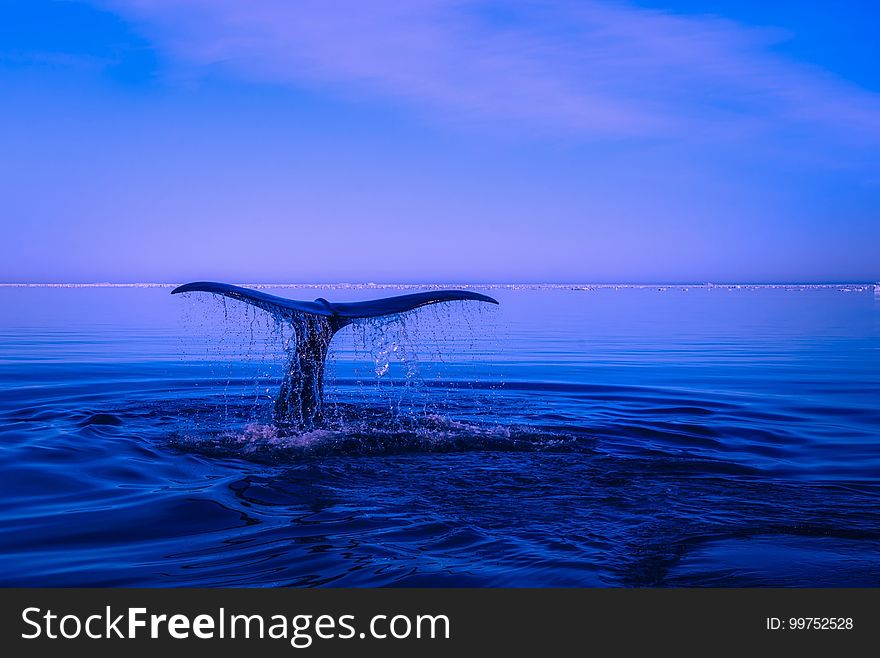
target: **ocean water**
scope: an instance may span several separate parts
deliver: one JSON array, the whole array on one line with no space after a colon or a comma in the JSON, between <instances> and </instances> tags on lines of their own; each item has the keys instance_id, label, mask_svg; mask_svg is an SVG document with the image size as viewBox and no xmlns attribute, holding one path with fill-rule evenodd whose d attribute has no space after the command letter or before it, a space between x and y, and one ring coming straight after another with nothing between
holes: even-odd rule
<instances>
[{"instance_id":1,"label":"ocean water","mask_svg":"<svg viewBox=\"0 0 880 658\"><path fill-rule=\"evenodd\" d=\"M290 329L260 310L205 294L171 296L169 287L0 287L0 586L880 586L880 296L872 286L740 287L497 286L477 289L499 299L499 307L462 301L346 328L337 335L326 373L327 426L301 435L284 434L271 424L272 401L281 377ZM345 301L410 292L393 288L309 287L268 290L291 298Z\"/></svg>"}]
</instances>

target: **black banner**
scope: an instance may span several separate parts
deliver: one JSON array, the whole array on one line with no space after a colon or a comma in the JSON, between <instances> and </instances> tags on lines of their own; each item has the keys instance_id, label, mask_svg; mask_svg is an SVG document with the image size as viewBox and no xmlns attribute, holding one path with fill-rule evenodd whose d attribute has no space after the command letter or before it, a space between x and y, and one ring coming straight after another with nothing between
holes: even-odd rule
<instances>
[{"instance_id":1,"label":"black banner","mask_svg":"<svg viewBox=\"0 0 880 658\"><path fill-rule=\"evenodd\" d=\"M58 655L60 651L88 651L91 656L116 656L127 650L161 652L163 656L191 655L192 650L258 651L260 655L338 655L351 652L380 651L385 655L446 655L454 651L569 652L611 647L615 652L662 647L702 654L719 650L823 650L843 652L876 646L878 639L878 589L748 589L726 590L694 589L323 589L319 590L179 589L0 589L4 655Z\"/></svg>"}]
</instances>

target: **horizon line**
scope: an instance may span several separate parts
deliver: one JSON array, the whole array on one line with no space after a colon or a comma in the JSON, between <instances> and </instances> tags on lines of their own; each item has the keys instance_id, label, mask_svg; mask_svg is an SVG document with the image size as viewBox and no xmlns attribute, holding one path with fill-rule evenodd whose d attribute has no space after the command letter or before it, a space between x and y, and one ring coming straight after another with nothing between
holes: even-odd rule
<instances>
[{"instance_id":1,"label":"horizon line","mask_svg":"<svg viewBox=\"0 0 880 658\"><path fill-rule=\"evenodd\" d=\"M465 288L470 287L497 288L532 287L703 287L705 288L746 286L753 287L783 287L787 286L804 287L880 286L880 280L876 281L728 281L716 282L704 281L700 282L678 281L674 282L656 281L619 281L569 282L563 281L501 282L370 282L356 283L343 281L329 282L238 282L233 285L275 288L311 288L334 287L365 288L388 288L435 287L445 286ZM0 287L131 287L147 287L168 288L183 285L177 282L152 282L148 281L118 282L0 282Z\"/></svg>"}]
</instances>

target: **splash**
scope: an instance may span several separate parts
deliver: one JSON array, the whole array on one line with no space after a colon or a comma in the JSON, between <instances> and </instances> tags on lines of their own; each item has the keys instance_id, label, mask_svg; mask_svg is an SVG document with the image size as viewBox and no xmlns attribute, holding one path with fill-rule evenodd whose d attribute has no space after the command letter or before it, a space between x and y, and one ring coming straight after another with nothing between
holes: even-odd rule
<instances>
[{"instance_id":1,"label":"splash","mask_svg":"<svg viewBox=\"0 0 880 658\"><path fill-rule=\"evenodd\" d=\"M177 448L214 457L239 458L261 462L286 463L291 457L376 455L440 453L458 453L480 451L509 452L554 452L591 451L593 442L587 437L572 433L526 426L516 426L455 420L444 415L428 414L410 417L408 423L401 424L381 410L373 408L369 414L349 415L336 417L332 427L290 433L274 424L249 423L239 430L184 432L172 437L171 444Z\"/></svg>"},{"instance_id":2,"label":"splash","mask_svg":"<svg viewBox=\"0 0 880 658\"><path fill-rule=\"evenodd\" d=\"M404 394L389 399L390 410L400 415L403 408L410 409L412 405L406 394L422 384L417 333L410 322L416 308L435 304L471 300L498 303L484 295L467 291L443 291L416 293L372 301L334 304L321 298L311 302L300 302L226 284L196 283L178 287L174 293L199 291L213 293L222 299L224 324L230 323L227 298L247 303L251 313L249 351L253 349L255 340L256 309L268 312L274 324L274 333L283 336L284 373L274 407L274 424L287 436L330 427L325 400L325 371L331 343L339 331L350 326L362 350L369 352L373 367L372 376L377 382L387 378L394 389L403 389ZM224 408L224 416L228 416L228 408ZM224 399L229 391L227 382ZM402 377L395 376L402 370Z\"/></svg>"}]
</instances>

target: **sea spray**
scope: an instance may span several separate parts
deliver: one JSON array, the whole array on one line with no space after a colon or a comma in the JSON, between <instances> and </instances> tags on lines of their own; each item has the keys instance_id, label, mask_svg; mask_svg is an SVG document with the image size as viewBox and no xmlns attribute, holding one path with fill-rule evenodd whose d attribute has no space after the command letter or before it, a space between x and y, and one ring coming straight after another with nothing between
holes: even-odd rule
<instances>
[{"instance_id":1,"label":"sea spray","mask_svg":"<svg viewBox=\"0 0 880 658\"><path fill-rule=\"evenodd\" d=\"M455 389L468 385L473 378L466 365L478 357L466 353L486 337L479 335L486 315L480 305L450 303L425 307L414 312L357 320L341 330L330 348L324 374L324 404L321 427L334 430L351 424L352 405L342 403L355 391L365 411L378 405L387 410L379 420L373 413L364 413L364 420L376 420L384 429L390 426L417 428L425 415L445 415L454 403ZM254 425L271 424L271 397L277 393L284 370L295 352L298 324L290 318L216 296L193 296L201 309L187 315L187 354L201 353L201 358L213 367L216 381L222 382L221 408L217 409L223 426L238 431L243 422ZM296 427L278 427L279 434L293 436L303 433ZM444 385L451 376L453 386ZM485 356L485 347L477 352Z\"/></svg>"}]
</instances>

